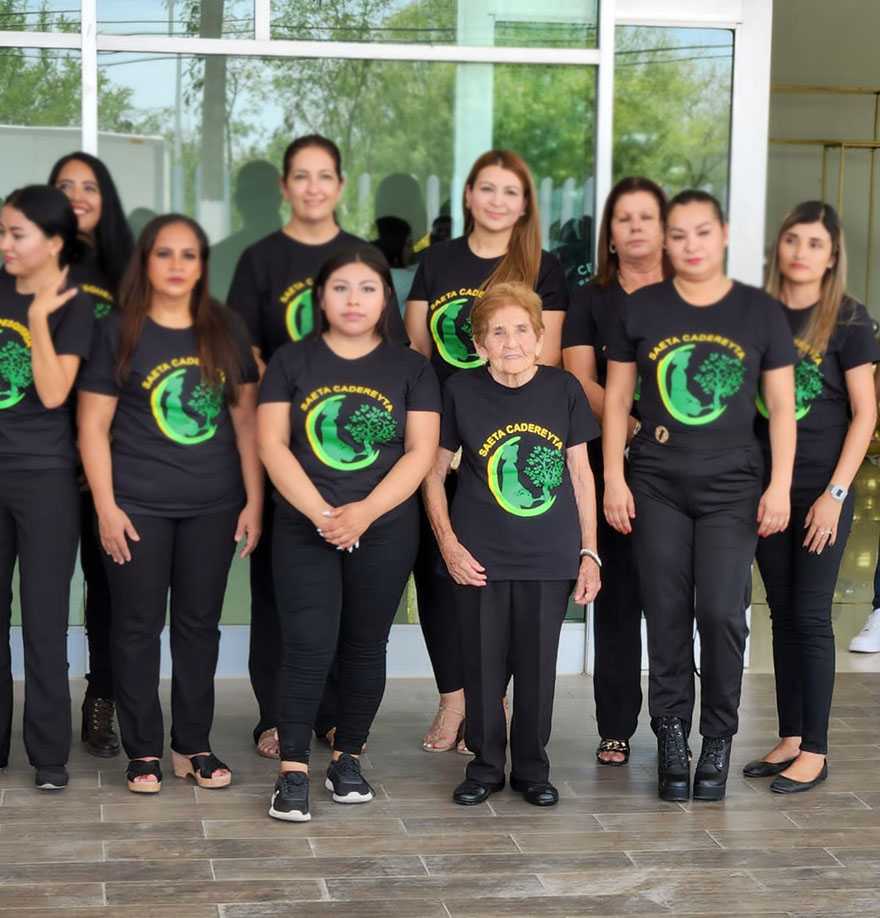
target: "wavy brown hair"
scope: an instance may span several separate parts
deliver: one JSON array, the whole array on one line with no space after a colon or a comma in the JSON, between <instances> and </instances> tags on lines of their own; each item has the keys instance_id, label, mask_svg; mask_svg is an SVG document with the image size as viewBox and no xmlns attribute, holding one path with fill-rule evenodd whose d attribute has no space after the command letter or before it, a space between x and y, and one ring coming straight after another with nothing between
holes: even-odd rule
<instances>
[{"instance_id":1,"label":"wavy brown hair","mask_svg":"<svg viewBox=\"0 0 880 918\"><path fill-rule=\"evenodd\" d=\"M661 226L665 226L668 199L662 188L652 180L638 176L622 178L611 189L604 205L599 232L597 259L597 269L591 282L604 291L615 278L620 268L619 253L610 249L612 240L611 225L615 208L620 198L632 193L645 192L653 196L658 206ZM674 274L673 270L664 249L662 256L662 265L663 275L666 280Z\"/></svg>"},{"instance_id":2,"label":"wavy brown hair","mask_svg":"<svg viewBox=\"0 0 880 918\"><path fill-rule=\"evenodd\" d=\"M779 245L785 233L795 225L821 222L830 235L834 264L826 271L822 280L820 297L817 308L813 311L799 337L810 347L821 353L825 352L836 325L842 318L846 322L851 316L840 317L844 302L848 300L846 292L847 270L847 260L843 229L838 214L830 205L820 201L808 201L795 206L784 216L771 248L766 289L775 299L781 299L784 278L779 270L778 253Z\"/></svg>"},{"instance_id":3,"label":"wavy brown hair","mask_svg":"<svg viewBox=\"0 0 880 918\"><path fill-rule=\"evenodd\" d=\"M484 290L497 283L517 281L526 283L534 288L537 283L542 254L540 220L538 210L537 194L532 176L524 160L515 153L507 150L493 149L481 155L473 165L467 178L462 200L464 219L464 235L468 236L474 229L474 220L466 202L466 189L473 190L481 170L490 166L499 166L514 173L522 184L525 202L525 212L514 225L507 251L498 265L481 286Z\"/></svg>"},{"instance_id":4,"label":"wavy brown hair","mask_svg":"<svg viewBox=\"0 0 880 918\"><path fill-rule=\"evenodd\" d=\"M161 230L169 225L182 224L191 229L197 239L201 264L201 274L191 294L190 307L202 379L211 384L222 381L224 396L228 402L236 403L238 387L244 378L241 358L230 324L233 314L210 296L208 269L209 246L207 237L199 224L184 215L172 213L153 218L142 232L120 283L118 298L122 323L116 367L117 380L120 386L124 385L130 373L132 361L152 302L153 290L148 273L148 261Z\"/></svg>"}]
</instances>

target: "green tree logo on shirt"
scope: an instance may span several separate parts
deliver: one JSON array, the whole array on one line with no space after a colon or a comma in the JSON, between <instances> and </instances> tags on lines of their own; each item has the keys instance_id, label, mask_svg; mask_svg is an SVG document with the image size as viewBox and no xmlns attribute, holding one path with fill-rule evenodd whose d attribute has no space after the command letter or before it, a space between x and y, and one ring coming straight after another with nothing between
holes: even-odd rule
<instances>
[{"instance_id":1,"label":"green tree logo on shirt","mask_svg":"<svg viewBox=\"0 0 880 918\"><path fill-rule=\"evenodd\" d=\"M708 424L720 417L726 409L725 401L735 395L742 386L745 376L745 363L728 353L713 350L706 355L694 371L691 366L697 344L687 343L674 348L659 361L657 371L658 389L664 406L670 415L681 423L692 426ZM709 396L709 401L705 402L702 396Z\"/></svg>"},{"instance_id":2,"label":"green tree logo on shirt","mask_svg":"<svg viewBox=\"0 0 880 918\"><path fill-rule=\"evenodd\" d=\"M7 339L0 347L0 393L0 409L9 408L17 404L25 397L26 391L33 383L33 373L29 343L29 332L17 323L10 322L9 327L21 336L24 342L9 337L5 329L0 329L0 342Z\"/></svg>"},{"instance_id":3,"label":"green tree logo on shirt","mask_svg":"<svg viewBox=\"0 0 880 918\"><path fill-rule=\"evenodd\" d=\"M355 410L351 409L352 398L344 393L332 395L321 400L308 411L305 422L307 439L315 455L326 465L338 470L350 471L361 469L373 464L379 456L379 446L394 439L397 433L397 424L389 410L376 404L361 402Z\"/></svg>"},{"instance_id":4,"label":"green tree logo on shirt","mask_svg":"<svg viewBox=\"0 0 880 918\"><path fill-rule=\"evenodd\" d=\"M310 286L301 292L293 298L286 309L285 318L285 325L291 340L298 341L308 335L314 328L314 316L312 290Z\"/></svg>"},{"instance_id":5,"label":"green tree logo on shirt","mask_svg":"<svg viewBox=\"0 0 880 918\"><path fill-rule=\"evenodd\" d=\"M471 369L483 364L477 353L472 339L469 313L463 315L469 302L469 297L460 297L452 300L436 308L431 315L429 325L431 334L441 358L447 363L459 369Z\"/></svg>"},{"instance_id":6,"label":"green tree logo on shirt","mask_svg":"<svg viewBox=\"0 0 880 918\"><path fill-rule=\"evenodd\" d=\"M169 439L182 445L194 445L211 439L217 431L216 419L221 413L223 402L221 385L204 382L197 367L185 366L174 370L164 377L153 390L150 400L152 414L161 432Z\"/></svg>"},{"instance_id":7,"label":"green tree logo on shirt","mask_svg":"<svg viewBox=\"0 0 880 918\"><path fill-rule=\"evenodd\" d=\"M808 415L812 407L810 403L821 394L824 383L824 379L820 366L807 355L796 364L794 372L796 408L795 417L797 421ZM763 398L762 389L760 385L756 400L757 409L763 417L769 418L769 413Z\"/></svg>"},{"instance_id":8,"label":"green tree logo on shirt","mask_svg":"<svg viewBox=\"0 0 880 918\"><path fill-rule=\"evenodd\" d=\"M500 443L487 459L487 478L490 490L498 504L508 513L522 517L533 517L547 512L556 501L556 495L551 493L563 483L564 455L562 449L538 445L533 446L527 457L521 458L520 453L525 447L520 436L511 436ZM540 492L536 494L525 482L529 483Z\"/></svg>"}]
</instances>

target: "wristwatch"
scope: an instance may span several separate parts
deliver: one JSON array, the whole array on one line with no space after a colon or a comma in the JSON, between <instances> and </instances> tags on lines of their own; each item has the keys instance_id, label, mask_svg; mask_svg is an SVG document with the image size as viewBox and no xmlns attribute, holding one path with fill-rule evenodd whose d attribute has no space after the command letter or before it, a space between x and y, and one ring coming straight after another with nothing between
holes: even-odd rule
<instances>
[{"instance_id":1,"label":"wristwatch","mask_svg":"<svg viewBox=\"0 0 880 918\"><path fill-rule=\"evenodd\" d=\"M834 500L841 501L845 499L848 493L848 489L840 485L836 485L832 483L828 485L827 490Z\"/></svg>"}]
</instances>

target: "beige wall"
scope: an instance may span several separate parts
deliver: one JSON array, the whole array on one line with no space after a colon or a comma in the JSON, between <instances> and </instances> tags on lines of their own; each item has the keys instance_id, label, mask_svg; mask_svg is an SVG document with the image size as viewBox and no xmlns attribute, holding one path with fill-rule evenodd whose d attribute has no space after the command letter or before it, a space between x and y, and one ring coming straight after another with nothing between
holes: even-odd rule
<instances>
[{"instance_id":1,"label":"beige wall","mask_svg":"<svg viewBox=\"0 0 880 918\"><path fill-rule=\"evenodd\" d=\"M823 85L880 88L880 0L774 0L771 78L773 85ZM770 138L785 137L858 140L873 139L874 96L808 95L788 95L775 93L771 96ZM822 148L771 145L768 168L767 225L768 244L784 211L799 201L821 197ZM850 259L850 291L859 298L865 299L870 152L847 150L844 174L843 216ZM880 319L880 156L878 150L871 289L869 308L874 317ZM830 151L825 199L837 205L839 169L839 151Z\"/></svg>"}]
</instances>

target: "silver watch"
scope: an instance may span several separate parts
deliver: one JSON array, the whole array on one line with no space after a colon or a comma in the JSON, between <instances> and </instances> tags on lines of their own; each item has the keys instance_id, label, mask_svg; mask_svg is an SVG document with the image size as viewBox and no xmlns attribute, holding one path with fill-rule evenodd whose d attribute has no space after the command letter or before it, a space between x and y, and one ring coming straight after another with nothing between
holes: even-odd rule
<instances>
[{"instance_id":1,"label":"silver watch","mask_svg":"<svg viewBox=\"0 0 880 918\"><path fill-rule=\"evenodd\" d=\"M845 499L848 493L848 489L840 485L836 485L832 483L828 485L827 490L834 500L841 501Z\"/></svg>"}]
</instances>

